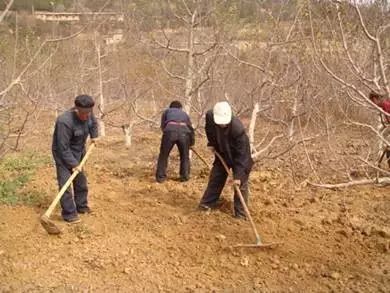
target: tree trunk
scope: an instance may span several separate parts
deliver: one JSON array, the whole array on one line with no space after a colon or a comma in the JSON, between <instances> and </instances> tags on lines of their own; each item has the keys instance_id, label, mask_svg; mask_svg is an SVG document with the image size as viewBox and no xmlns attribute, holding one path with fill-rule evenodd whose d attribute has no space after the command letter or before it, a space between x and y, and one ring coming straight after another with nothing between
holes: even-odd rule
<instances>
[{"instance_id":1,"label":"tree trunk","mask_svg":"<svg viewBox=\"0 0 390 293\"><path fill-rule=\"evenodd\" d=\"M101 138L106 136L104 120L103 122L102 118L103 114L104 116L104 111L105 107L104 106L103 85L102 67L101 60L102 59L101 52L100 44L98 43L99 39L98 41L95 34L95 43L97 55L98 68L99 82L99 93L100 91L99 98L99 108L101 112L101 113L98 118L99 130Z\"/></svg>"},{"instance_id":2,"label":"tree trunk","mask_svg":"<svg viewBox=\"0 0 390 293\"><path fill-rule=\"evenodd\" d=\"M184 107L184 111L188 114L190 114L191 107L193 86L194 80L194 71L193 73L194 65L194 37L195 23L197 12L197 10L195 10L192 16L191 25L189 34L188 39L188 47L189 53L188 51L187 66L187 74L185 88L185 97L186 99Z\"/></svg>"},{"instance_id":3,"label":"tree trunk","mask_svg":"<svg viewBox=\"0 0 390 293\"><path fill-rule=\"evenodd\" d=\"M386 137L386 130L387 128L383 126L382 121L382 117L381 119L382 114L380 114L378 115L377 124L377 129L381 136L382 136L387 140L388 137ZM385 144L381 138L377 137L378 141L377 146L378 144L377 154L378 159L382 154L385 146ZM386 119L386 117L383 118Z\"/></svg>"},{"instance_id":4,"label":"tree trunk","mask_svg":"<svg viewBox=\"0 0 390 293\"><path fill-rule=\"evenodd\" d=\"M294 122L297 114L298 102L298 96L296 92L294 99L294 101L292 109L290 124L288 128L288 138L289 142L291 142L293 138L294 132Z\"/></svg>"},{"instance_id":5,"label":"tree trunk","mask_svg":"<svg viewBox=\"0 0 390 293\"><path fill-rule=\"evenodd\" d=\"M255 134L255 130L257 115L259 111L259 104L260 103L256 102L253 108L250 122L249 129L249 137L251 153L253 153L256 151L254 145L255 137L254 139Z\"/></svg>"},{"instance_id":6,"label":"tree trunk","mask_svg":"<svg viewBox=\"0 0 390 293\"><path fill-rule=\"evenodd\" d=\"M122 125L122 129L124 134L124 140L126 148L127 148L131 147L132 143L132 127L128 124L124 125Z\"/></svg>"}]
</instances>

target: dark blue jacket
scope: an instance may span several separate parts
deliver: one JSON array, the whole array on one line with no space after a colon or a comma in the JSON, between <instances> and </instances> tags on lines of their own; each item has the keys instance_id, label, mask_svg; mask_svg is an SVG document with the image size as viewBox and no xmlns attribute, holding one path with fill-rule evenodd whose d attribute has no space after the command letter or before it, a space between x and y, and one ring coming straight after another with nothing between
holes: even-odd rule
<instances>
[{"instance_id":1,"label":"dark blue jacket","mask_svg":"<svg viewBox=\"0 0 390 293\"><path fill-rule=\"evenodd\" d=\"M56 164L63 165L70 169L78 166L85 152L85 143L89 134L92 139L98 137L98 130L97 121L94 115L92 114L87 121L81 121L78 117L73 108L59 115L55 124L52 145L52 153Z\"/></svg>"}]
</instances>

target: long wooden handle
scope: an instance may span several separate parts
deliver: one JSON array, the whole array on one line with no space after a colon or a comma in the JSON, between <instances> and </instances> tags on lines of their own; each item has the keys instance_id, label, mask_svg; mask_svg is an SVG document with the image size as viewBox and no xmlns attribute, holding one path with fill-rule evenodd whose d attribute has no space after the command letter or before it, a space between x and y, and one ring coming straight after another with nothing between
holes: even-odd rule
<instances>
[{"instance_id":1,"label":"long wooden handle","mask_svg":"<svg viewBox=\"0 0 390 293\"><path fill-rule=\"evenodd\" d=\"M209 163L196 151L192 146L191 149L201 160L208 168L209 169L211 169L211 167Z\"/></svg>"},{"instance_id":2,"label":"long wooden handle","mask_svg":"<svg viewBox=\"0 0 390 293\"><path fill-rule=\"evenodd\" d=\"M77 170L72 173L72 174L66 182L62 187L57 195L52 202L47 210L44 215L48 217L50 217L51 214L59 201L74 179L79 173L81 171ZM81 169L84 165L93 149L96 146L93 142L89 147L85 155L78 166Z\"/></svg>"},{"instance_id":3,"label":"long wooden handle","mask_svg":"<svg viewBox=\"0 0 390 293\"><path fill-rule=\"evenodd\" d=\"M248 218L250 222L251 226L256 238L256 243L260 245L261 241L260 237L253 220L251 216L248 208L246 204L242 194L241 191L238 186L234 184L234 188L238 195L241 203ZM223 165L225 169L229 176L233 177L233 175L231 171L222 157L219 153L215 151L216 156L217 156Z\"/></svg>"}]
</instances>

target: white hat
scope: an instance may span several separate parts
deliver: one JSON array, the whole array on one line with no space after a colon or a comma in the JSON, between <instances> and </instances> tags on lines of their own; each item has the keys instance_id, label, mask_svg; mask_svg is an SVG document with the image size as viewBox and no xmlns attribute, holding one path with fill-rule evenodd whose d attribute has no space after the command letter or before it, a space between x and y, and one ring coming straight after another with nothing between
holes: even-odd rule
<instances>
[{"instance_id":1,"label":"white hat","mask_svg":"<svg viewBox=\"0 0 390 293\"><path fill-rule=\"evenodd\" d=\"M220 102L216 103L213 109L213 113L214 121L217 125L225 124L229 124L231 121L232 115L232 111L230 106L228 102L224 101L222 102Z\"/></svg>"}]
</instances>

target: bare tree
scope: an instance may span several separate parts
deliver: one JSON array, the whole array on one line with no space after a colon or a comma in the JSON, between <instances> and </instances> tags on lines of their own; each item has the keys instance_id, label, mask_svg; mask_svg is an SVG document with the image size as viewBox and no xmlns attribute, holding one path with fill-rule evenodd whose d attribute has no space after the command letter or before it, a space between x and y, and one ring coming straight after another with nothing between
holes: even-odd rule
<instances>
[{"instance_id":1,"label":"bare tree","mask_svg":"<svg viewBox=\"0 0 390 293\"><path fill-rule=\"evenodd\" d=\"M320 15L321 11L314 6L310 6L308 11L312 42L314 53L313 57L314 63L321 71L325 72L332 81L338 93L345 97L345 104L340 104L339 111L343 116L345 125L370 131L372 136L379 142L377 147L368 146L365 158L348 156L356 163L360 161L364 165L359 168L377 169L375 161L377 157L371 154L383 153L383 145L389 145L388 137L384 135L385 128L380 118L376 126L371 122L367 115L370 110L374 110L385 116L390 116L369 100L368 93L372 90L385 93L389 98L389 73L387 64L389 49L385 36L390 27L388 13L375 14L377 10L366 8L363 3L355 1L331 1L325 4L328 12L326 17L314 19L313 14ZM348 182L339 187L378 182L372 179L354 180L349 174L353 168L350 161L346 166ZM367 112L363 115L354 115L351 108L362 113ZM371 177L370 173L366 170L366 176ZM386 171L381 169L382 174ZM369 162L374 159L374 163ZM383 179L378 181L387 181Z\"/></svg>"},{"instance_id":2,"label":"bare tree","mask_svg":"<svg viewBox=\"0 0 390 293\"><path fill-rule=\"evenodd\" d=\"M208 1L192 1L188 0L176 1L167 1L167 2L172 14L180 24L181 29L167 29L163 27L160 34L154 33L153 40L157 47L165 51L165 58L160 61L163 68L169 77L184 84L184 100L185 98L184 110L190 114L194 98L205 83L210 79L209 72L218 55L218 34L215 28L209 25L213 16L214 9L207 4ZM180 66L180 62L183 66L179 70L174 68ZM177 93L178 97L183 94ZM176 59L179 63L175 63Z\"/></svg>"}]
</instances>

